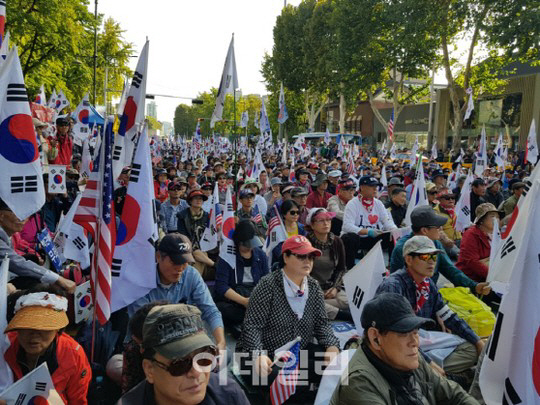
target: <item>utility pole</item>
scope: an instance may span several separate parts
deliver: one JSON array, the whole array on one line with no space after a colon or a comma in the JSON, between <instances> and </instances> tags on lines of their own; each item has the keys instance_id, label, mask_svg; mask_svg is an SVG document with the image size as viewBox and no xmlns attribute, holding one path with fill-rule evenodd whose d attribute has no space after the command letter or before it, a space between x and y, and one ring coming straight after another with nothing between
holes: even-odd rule
<instances>
[{"instance_id":1,"label":"utility pole","mask_svg":"<svg viewBox=\"0 0 540 405\"><path fill-rule=\"evenodd\" d=\"M98 10L98 0L95 0L95 11L94 15L95 19L94 32L94 48L93 63L94 61L93 68L93 101L94 107L97 103L96 81L97 71L97 44Z\"/></svg>"}]
</instances>

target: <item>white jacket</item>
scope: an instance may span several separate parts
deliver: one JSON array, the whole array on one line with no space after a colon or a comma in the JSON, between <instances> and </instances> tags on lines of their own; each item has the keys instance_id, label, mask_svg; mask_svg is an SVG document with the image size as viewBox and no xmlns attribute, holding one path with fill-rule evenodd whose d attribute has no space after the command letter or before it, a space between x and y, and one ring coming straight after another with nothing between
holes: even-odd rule
<instances>
[{"instance_id":1,"label":"white jacket","mask_svg":"<svg viewBox=\"0 0 540 405\"><path fill-rule=\"evenodd\" d=\"M371 215L362 204L360 198L362 197L355 197L348 202L345 208L343 219L343 225L341 235L348 233L357 233L363 229L375 229L383 231L389 231L397 228L393 221L391 216L381 201L375 198ZM363 237L368 235L359 235Z\"/></svg>"}]
</instances>

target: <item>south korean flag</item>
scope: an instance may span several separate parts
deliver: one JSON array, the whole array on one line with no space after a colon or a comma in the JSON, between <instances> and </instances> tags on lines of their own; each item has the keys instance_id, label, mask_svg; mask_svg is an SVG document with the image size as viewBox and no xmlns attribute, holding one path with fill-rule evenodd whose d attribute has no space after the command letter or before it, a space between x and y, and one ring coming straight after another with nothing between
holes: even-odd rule
<instances>
[{"instance_id":1,"label":"south korean flag","mask_svg":"<svg viewBox=\"0 0 540 405\"><path fill-rule=\"evenodd\" d=\"M42 207L45 201L45 193L36 135L32 120L28 97L21 68L17 47L15 45L9 53L7 58L0 71L0 170L2 177L0 184L0 196L19 219L24 219L36 212Z\"/></svg>"},{"instance_id":2,"label":"south korean flag","mask_svg":"<svg viewBox=\"0 0 540 405\"><path fill-rule=\"evenodd\" d=\"M48 188L48 192L51 194L62 194L66 192L66 165L49 165Z\"/></svg>"},{"instance_id":3,"label":"south korean flag","mask_svg":"<svg viewBox=\"0 0 540 405\"><path fill-rule=\"evenodd\" d=\"M38 367L13 384L7 389L0 394L0 398L9 404L22 405L44 404L53 405L61 405L65 404L55 389L46 361Z\"/></svg>"}]
</instances>

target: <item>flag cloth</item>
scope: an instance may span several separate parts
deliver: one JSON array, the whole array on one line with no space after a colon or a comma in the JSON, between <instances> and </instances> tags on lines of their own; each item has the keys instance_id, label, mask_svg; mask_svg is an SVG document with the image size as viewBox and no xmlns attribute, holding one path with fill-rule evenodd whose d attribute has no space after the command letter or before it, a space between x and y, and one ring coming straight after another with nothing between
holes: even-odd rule
<instances>
[{"instance_id":1,"label":"flag cloth","mask_svg":"<svg viewBox=\"0 0 540 405\"><path fill-rule=\"evenodd\" d=\"M6 13L6 2L5 0L0 2L0 45L2 45L4 40L5 34Z\"/></svg>"},{"instance_id":2,"label":"flag cloth","mask_svg":"<svg viewBox=\"0 0 540 405\"><path fill-rule=\"evenodd\" d=\"M431 153L431 159L433 160L437 160L438 156L437 143L438 142L434 141L432 146Z\"/></svg>"},{"instance_id":3,"label":"flag cloth","mask_svg":"<svg viewBox=\"0 0 540 405\"><path fill-rule=\"evenodd\" d=\"M33 405L37 404L58 405L64 405L63 401L55 389L46 361L44 362L0 394L0 398L4 399L8 404L21 405Z\"/></svg>"},{"instance_id":4,"label":"flag cloth","mask_svg":"<svg viewBox=\"0 0 540 405\"><path fill-rule=\"evenodd\" d=\"M392 109L390 120L388 122L388 128L387 130L388 138L393 144L394 134L394 109Z\"/></svg>"},{"instance_id":5,"label":"flag cloth","mask_svg":"<svg viewBox=\"0 0 540 405\"><path fill-rule=\"evenodd\" d=\"M232 239L235 228L235 219L231 193L231 188L227 187L225 208L223 215L223 223L221 235L221 242L219 255L221 259L225 260L233 270L236 270L236 252L235 245Z\"/></svg>"},{"instance_id":6,"label":"flag cloth","mask_svg":"<svg viewBox=\"0 0 540 405\"><path fill-rule=\"evenodd\" d=\"M411 221L410 217L412 212L416 207L425 205L429 205L427 197L425 181L424 172L422 162L422 156L419 157L417 166L414 183L409 202L407 207L406 214L404 221L406 226L411 226Z\"/></svg>"},{"instance_id":7,"label":"flag cloth","mask_svg":"<svg viewBox=\"0 0 540 405\"><path fill-rule=\"evenodd\" d=\"M139 139L132 165L125 199L116 239L116 246L112 263L112 282L114 286L112 297L112 310L114 311L128 305L145 294L156 286L155 269L155 250L154 243L157 239L158 232L153 200L154 194L151 160L146 126L144 126L143 131ZM133 286L138 286L143 288L130 288Z\"/></svg>"},{"instance_id":8,"label":"flag cloth","mask_svg":"<svg viewBox=\"0 0 540 405\"><path fill-rule=\"evenodd\" d=\"M503 136L500 132L496 147L494 151L495 161L499 170L504 169L505 165L504 164L504 160L503 155L504 157Z\"/></svg>"},{"instance_id":9,"label":"flag cloth","mask_svg":"<svg viewBox=\"0 0 540 405\"><path fill-rule=\"evenodd\" d=\"M46 96L44 88L44 85L41 85L39 94L36 96L35 103L41 105L46 105L47 103Z\"/></svg>"},{"instance_id":10,"label":"flag cloth","mask_svg":"<svg viewBox=\"0 0 540 405\"><path fill-rule=\"evenodd\" d=\"M515 259L515 264L511 274L508 292L503 296L492 336L481 367L479 381L482 394L487 405L504 404L517 404L540 405L540 311L538 311L538 296L540 292L540 215L539 204L529 204L528 209L520 212L519 216L528 219L520 224L524 227L514 232L519 224L514 224L510 237L505 240L497 256L502 257L512 253ZM540 181L535 179L529 192L533 200L537 201L540 196Z\"/></svg>"},{"instance_id":11,"label":"flag cloth","mask_svg":"<svg viewBox=\"0 0 540 405\"><path fill-rule=\"evenodd\" d=\"M40 156L28 99L17 49L15 45L11 50L0 72L0 171L2 175L2 181L0 181L0 197L9 207L19 219L23 220L39 210L45 202L45 194Z\"/></svg>"},{"instance_id":12,"label":"flag cloth","mask_svg":"<svg viewBox=\"0 0 540 405\"><path fill-rule=\"evenodd\" d=\"M239 87L238 82L234 48L234 35L232 36L225 61L221 79L216 99L216 103L214 111L213 111L209 127L214 128L216 122L221 121L226 97L227 94L233 94L238 87Z\"/></svg>"},{"instance_id":13,"label":"flag cloth","mask_svg":"<svg viewBox=\"0 0 540 405\"><path fill-rule=\"evenodd\" d=\"M144 121L145 117L145 106L146 88L148 67L149 45L149 41L147 40L142 50L134 73L121 118L117 136L115 140L113 160L115 180L119 176L123 167L130 166L133 159L133 155L140 127Z\"/></svg>"},{"instance_id":14,"label":"flag cloth","mask_svg":"<svg viewBox=\"0 0 540 405\"><path fill-rule=\"evenodd\" d=\"M468 120L470 117L474 108L474 103L472 93L472 89L468 88L467 92L469 95L469 97L466 111L464 116L464 120Z\"/></svg>"},{"instance_id":15,"label":"flag cloth","mask_svg":"<svg viewBox=\"0 0 540 405\"><path fill-rule=\"evenodd\" d=\"M378 287L381 283L386 274L385 264L380 240L356 265L343 276L344 284L351 313L358 335L361 335L363 331L360 321L363 308L366 302L373 298Z\"/></svg>"},{"instance_id":16,"label":"flag cloth","mask_svg":"<svg viewBox=\"0 0 540 405\"><path fill-rule=\"evenodd\" d=\"M419 145L418 136L416 136L415 141L411 150L410 161L410 167L414 167L416 165L418 157L417 158L417 154L419 149ZM421 158L420 161L421 163Z\"/></svg>"},{"instance_id":17,"label":"flag cloth","mask_svg":"<svg viewBox=\"0 0 540 405\"><path fill-rule=\"evenodd\" d=\"M248 126L249 120L249 115L248 111L244 111L242 114L241 118L240 125L241 128L245 128Z\"/></svg>"},{"instance_id":18,"label":"flag cloth","mask_svg":"<svg viewBox=\"0 0 540 405\"><path fill-rule=\"evenodd\" d=\"M202 236L200 243L200 247L202 251L206 252L215 248L218 246L218 232L219 228L217 222L217 216L221 217L220 226L222 222L222 217L221 210L219 202L219 189L217 181L214 187L213 195L211 197L211 207L209 223Z\"/></svg>"},{"instance_id":19,"label":"flag cloth","mask_svg":"<svg viewBox=\"0 0 540 405\"><path fill-rule=\"evenodd\" d=\"M49 165L48 188L48 194L64 194L66 191L66 165Z\"/></svg>"},{"instance_id":20,"label":"flag cloth","mask_svg":"<svg viewBox=\"0 0 540 405\"><path fill-rule=\"evenodd\" d=\"M4 331L8 324L7 319L7 289L9 266L9 259L6 255L2 260L0 267L0 330ZM13 383L13 375L10 367L4 359L4 354L11 344L6 333L0 337L0 392L1 392Z\"/></svg>"},{"instance_id":21,"label":"flag cloth","mask_svg":"<svg viewBox=\"0 0 540 405\"><path fill-rule=\"evenodd\" d=\"M2 41L0 48L0 67L2 66L7 57L9 50L10 35L8 31Z\"/></svg>"},{"instance_id":22,"label":"flag cloth","mask_svg":"<svg viewBox=\"0 0 540 405\"><path fill-rule=\"evenodd\" d=\"M58 225L54 239L54 243L59 253L65 258L80 262L82 269L90 267L89 244L85 231L82 226L74 222L74 217L80 203L82 197L82 193L79 193L72 204L67 214L62 217Z\"/></svg>"},{"instance_id":23,"label":"flag cloth","mask_svg":"<svg viewBox=\"0 0 540 405\"><path fill-rule=\"evenodd\" d=\"M50 108L55 108L56 104L57 95L56 90L57 89L54 89L48 102L48 105L46 105Z\"/></svg>"},{"instance_id":24,"label":"flag cloth","mask_svg":"<svg viewBox=\"0 0 540 405\"><path fill-rule=\"evenodd\" d=\"M461 190L460 197L456 205L455 211L456 215L456 221L453 227L458 231L462 232L472 224L471 219L471 200L470 202L471 185L473 178L472 170L469 171Z\"/></svg>"},{"instance_id":25,"label":"flag cloth","mask_svg":"<svg viewBox=\"0 0 540 405\"><path fill-rule=\"evenodd\" d=\"M331 144L330 143L330 136L329 129L327 126L324 138L324 143L327 145Z\"/></svg>"},{"instance_id":26,"label":"flag cloth","mask_svg":"<svg viewBox=\"0 0 540 405\"><path fill-rule=\"evenodd\" d=\"M259 128L261 136L270 135L271 138L272 134L272 133L265 105L264 98L261 99L262 102L261 105L261 115L259 124Z\"/></svg>"},{"instance_id":27,"label":"flag cloth","mask_svg":"<svg viewBox=\"0 0 540 405\"><path fill-rule=\"evenodd\" d=\"M487 162L487 155L486 136L485 125L483 125L481 135L481 137L476 158L474 174L478 177L483 177L485 169L488 167Z\"/></svg>"},{"instance_id":28,"label":"flag cloth","mask_svg":"<svg viewBox=\"0 0 540 405\"><path fill-rule=\"evenodd\" d=\"M394 160L397 158L396 149L396 145L397 144L393 143L390 150L390 157L393 161Z\"/></svg>"},{"instance_id":29,"label":"flag cloth","mask_svg":"<svg viewBox=\"0 0 540 405\"><path fill-rule=\"evenodd\" d=\"M287 236L285 228L280 214L278 208L274 205L273 207L274 215L268 223L267 236L266 235L265 249L268 257L272 257L272 250L280 243L286 240Z\"/></svg>"},{"instance_id":30,"label":"flag cloth","mask_svg":"<svg viewBox=\"0 0 540 405\"><path fill-rule=\"evenodd\" d=\"M88 319L92 316L94 307L92 299L90 280L84 283L77 286L74 293L74 307L75 323L77 324Z\"/></svg>"},{"instance_id":31,"label":"flag cloth","mask_svg":"<svg viewBox=\"0 0 540 405\"><path fill-rule=\"evenodd\" d=\"M59 113L65 108L69 106L70 104L65 95L62 89L55 100L55 103L54 108L56 109L57 113Z\"/></svg>"},{"instance_id":32,"label":"flag cloth","mask_svg":"<svg viewBox=\"0 0 540 405\"><path fill-rule=\"evenodd\" d=\"M92 158L90 150L90 142L89 138L88 138L83 141L83 150L82 154L81 163L80 175L84 177L88 178L92 170L93 165Z\"/></svg>"},{"instance_id":33,"label":"flag cloth","mask_svg":"<svg viewBox=\"0 0 540 405\"><path fill-rule=\"evenodd\" d=\"M531 124L529 133L527 139L525 154L524 160L526 163L529 162L535 165L538 159L538 148L536 132L535 121L533 117Z\"/></svg>"},{"instance_id":34,"label":"flag cloth","mask_svg":"<svg viewBox=\"0 0 540 405\"><path fill-rule=\"evenodd\" d=\"M76 122L73 127L73 135L82 141L88 138L91 134L89 125L90 107L88 92L83 98L75 111L75 118Z\"/></svg>"},{"instance_id":35,"label":"flag cloth","mask_svg":"<svg viewBox=\"0 0 540 405\"><path fill-rule=\"evenodd\" d=\"M462 162L463 158L464 158L465 154L462 148L460 148L460 153L458 157L455 161L455 163L459 163Z\"/></svg>"},{"instance_id":36,"label":"flag cloth","mask_svg":"<svg viewBox=\"0 0 540 405\"><path fill-rule=\"evenodd\" d=\"M280 370L270 388L270 396L272 405L281 405L291 397L296 391L299 371L300 353L300 343L298 340L290 349L289 355L283 359L286 363L285 367Z\"/></svg>"},{"instance_id":37,"label":"flag cloth","mask_svg":"<svg viewBox=\"0 0 540 405\"><path fill-rule=\"evenodd\" d=\"M281 83L280 93L279 98L279 106L278 121L280 124L284 124L287 121L288 117L288 113L287 108L285 103L285 99L283 83Z\"/></svg>"}]
</instances>

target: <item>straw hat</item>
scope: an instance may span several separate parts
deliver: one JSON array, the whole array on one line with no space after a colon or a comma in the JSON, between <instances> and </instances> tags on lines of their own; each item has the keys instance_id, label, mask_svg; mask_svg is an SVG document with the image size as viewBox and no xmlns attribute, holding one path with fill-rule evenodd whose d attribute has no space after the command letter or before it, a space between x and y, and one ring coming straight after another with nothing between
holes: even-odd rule
<instances>
[{"instance_id":1,"label":"straw hat","mask_svg":"<svg viewBox=\"0 0 540 405\"><path fill-rule=\"evenodd\" d=\"M15 306L15 315L9 323L4 332L5 333L15 330L22 329L28 329L48 331L60 330L68 325L69 321L66 313L68 306L68 302L66 298L51 293L43 292L26 294L18 299Z\"/></svg>"}]
</instances>

